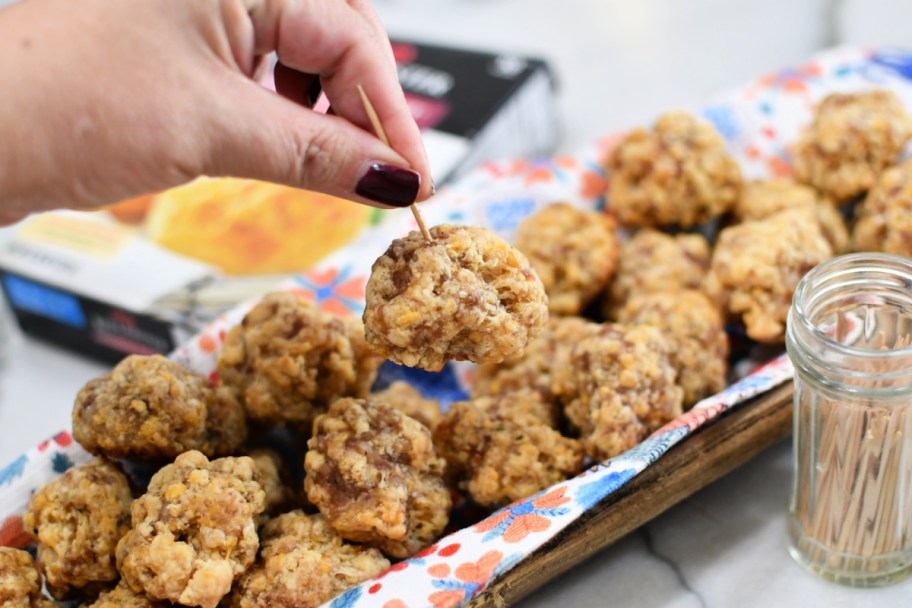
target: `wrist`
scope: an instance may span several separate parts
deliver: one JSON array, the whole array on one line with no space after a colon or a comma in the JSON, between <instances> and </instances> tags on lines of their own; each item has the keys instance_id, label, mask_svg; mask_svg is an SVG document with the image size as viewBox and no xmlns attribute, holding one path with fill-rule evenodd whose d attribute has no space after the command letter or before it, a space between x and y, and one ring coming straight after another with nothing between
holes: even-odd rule
<instances>
[{"instance_id":1,"label":"wrist","mask_svg":"<svg viewBox=\"0 0 912 608\"><path fill-rule=\"evenodd\" d=\"M0 98L0 173L0 212L4 217L23 216L32 211L46 210L63 203L59 185L67 181L65 165L57 157L62 143L52 136L68 119L61 113L48 112L50 104L62 104L67 95L61 90L65 83L55 83L54 65L54 44L46 34L48 10L42 0L34 0L11 6L0 13L0 90L5 92Z\"/></svg>"}]
</instances>

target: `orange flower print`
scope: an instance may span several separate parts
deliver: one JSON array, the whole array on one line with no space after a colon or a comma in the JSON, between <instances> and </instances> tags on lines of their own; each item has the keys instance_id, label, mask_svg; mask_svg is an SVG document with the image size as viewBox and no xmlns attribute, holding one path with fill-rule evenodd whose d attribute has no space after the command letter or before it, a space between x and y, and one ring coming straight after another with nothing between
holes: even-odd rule
<instances>
[{"instance_id":1,"label":"orange flower print","mask_svg":"<svg viewBox=\"0 0 912 608\"><path fill-rule=\"evenodd\" d=\"M761 78L751 87L747 91L748 95L752 97L762 92L766 92L804 95L808 93L808 83L818 80L822 73L821 67L815 63L809 63L798 67L786 69L779 72L767 75Z\"/></svg>"},{"instance_id":2,"label":"orange flower print","mask_svg":"<svg viewBox=\"0 0 912 608\"><path fill-rule=\"evenodd\" d=\"M433 581L434 587L441 590L432 593L428 598L429 602L436 608L455 608L463 603L467 599L481 591L494 576L498 567L503 563L503 554L498 551L491 551L484 554L476 562L466 562L458 566L454 572L455 578L448 578ZM450 571L442 568L434 571L441 573Z\"/></svg>"},{"instance_id":3,"label":"orange flower print","mask_svg":"<svg viewBox=\"0 0 912 608\"><path fill-rule=\"evenodd\" d=\"M547 183L553 180L554 176L550 167L545 165L541 165L532 168L527 174L523 183L528 186L538 183Z\"/></svg>"},{"instance_id":4,"label":"orange flower print","mask_svg":"<svg viewBox=\"0 0 912 608\"><path fill-rule=\"evenodd\" d=\"M475 526L476 531L485 533L482 541L489 541L502 535L504 541L511 543L519 542L531 534L546 531L551 525L551 518L568 513L567 508L562 506L572 500L564 495L566 488L561 487L546 493L515 503L505 508Z\"/></svg>"},{"instance_id":5,"label":"orange flower print","mask_svg":"<svg viewBox=\"0 0 912 608\"><path fill-rule=\"evenodd\" d=\"M515 160L503 163L493 163L482 166L484 170L498 178L521 177L524 185L529 186L538 183L548 183L563 177L563 168L560 164L564 159L543 158L534 160Z\"/></svg>"},{"instance_id":6,"label":"orange flower print","mask_svg":"<svg viewBox=\"0 0 912 608\"><path fill-rule=\"evenodd\" d=\"M467 562L462 564L456 568L455 573L456 578L465 582L482 584L489 580L498 564L502 561L503 554L498 551L490 551L482 556L477 562Z\"/></svg>"},{"instance_id":7,"label":"orange flower print","mask_svg":"<svg viewBox=\"0 0 912 608\"><path fill-rule=\"evenodd\" d=\"M351 276L352 270L350 265L339 269L333 268L311 271L295 277L296 286L292 291L313 300L321 310L342 317L349 317L362 314L366 282L366 276Z\"/></svg>"},{"instance_id":8,"label":"orange flower print","mask_svg":"<svg viewBox=\"0 0 912 608\"><path fill-rule=\"evenodd\" d=\"M603 196L607 190L607 181L604 176L593 171L586 171L581 175L580 195L585 198L597 198Z\"/></svg>"},{"instance_id":9,"label":"orange flower print","mask_svg":"<svg viewBox=\"0 0 912 608\"><path fill-rule=\"evenodd\" d=\"M767 162L769 169L771 175L778 178L787 178L793 176L793 171L791 165L781 158L774 156L769 158Z\"/></svg>"},{"instance_id":10,"label":"orange flower print","mask_svg":"<svg viewBox=\"0 0 912 608\"><path fill-rule=\"evenodd\" d=\"M29 546L34 540L33 536L24 529L22 517L18 515L14 515L5 519L0 526L0 546L19 548L24 548Z\"/></svg>"},{"instance_id":11,"label":"orange flower print","mask_svg":"<svg viewBox=\"0 0 912 608\"><path fill-rule=\"evenodd\" d=\"M436 608L455 608L461 604L466 597L466 589L459 589L445 590L432 593L428 598L429 602Z\"/></svg>"}]
</instances>

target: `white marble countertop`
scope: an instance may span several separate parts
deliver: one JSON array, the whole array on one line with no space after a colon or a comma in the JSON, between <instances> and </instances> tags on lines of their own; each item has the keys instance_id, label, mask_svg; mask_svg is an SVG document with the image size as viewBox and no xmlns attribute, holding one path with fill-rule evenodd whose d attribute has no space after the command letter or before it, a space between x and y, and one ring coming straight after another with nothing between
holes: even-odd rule
<instances>
[{"instance_id":1,"label":"white marble countertop","mask_svg":"<svg viewBox=\"0 0 912 608\"><path fill-rule=\"evenodd\" d=\"M560 81L559 106L564 126L563 151L571 151L599 135L648 121L664 110L695 103L715 91L805 59L819 48L844 41L912 44L912 6L899 0L742 0L733 3L722 0L571 0L558 4L544 0L375 0L375 6L392 34L430 41L536 54L549 59ZM739 470L697 494L525 600L525 606L599 606L688 607L909 606L912 602L912 580L882 589L856 590L829 583L804 572L786 553L785 515L791 477L791 445L782 441ZM0 318L0 465L67 425L73 397L84 382L108 368L25 337Z\"/></svg>"}]
</instances>

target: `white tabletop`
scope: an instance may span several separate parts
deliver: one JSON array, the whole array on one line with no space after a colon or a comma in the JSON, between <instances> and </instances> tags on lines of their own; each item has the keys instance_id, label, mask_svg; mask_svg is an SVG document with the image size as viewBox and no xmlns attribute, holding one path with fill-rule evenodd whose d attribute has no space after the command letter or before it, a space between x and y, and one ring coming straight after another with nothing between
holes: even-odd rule
<instances>
[{"instance_id":1,"label":"white tabletop","mask_svg":"<svg viewBox=\"0 0 912 608\"><path fill-rule=\"evenodd\" d=\"M375 0L375 6L392 34L423 40L534 54L548 58L560 81L559 106L564 129L561 151L571 151L603 134L648 121L664 110L699 102L712 92L738 84L759 74L802 61L818 49L841 41L912 44L912 6L899 0L738 0L563 0ZM877 590L854 590L823 581L801 570L786 553L785 514L791 476L791 444L782 442L739 470L702 491L524 601L525 606L610 606L681 607L901 606L912 604L912 581ZM0 321L0 465L68 425L70 406L81 384L108 368L22 336L5 316Z\"/></svg>"}]
</instances>

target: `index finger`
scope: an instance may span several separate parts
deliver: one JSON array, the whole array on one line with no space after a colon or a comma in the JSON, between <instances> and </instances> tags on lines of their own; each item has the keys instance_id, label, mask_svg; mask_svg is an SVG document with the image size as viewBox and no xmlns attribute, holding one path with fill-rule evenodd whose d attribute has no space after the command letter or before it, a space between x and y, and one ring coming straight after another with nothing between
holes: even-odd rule
<instances>
[{"instance_id":1,"label":"index finger","mask_svg":"<svg viewBox=\"0 0 912 608\"><path fill-rule=\"evenodd\" d=\"M253 3L250 14L254 24L257 53L276 51L280 62L298 71L318 75L335 114L372 133L370 120L362 104L357 88L360 84L366 92L389 138L390 146L408 161L411 167L423 176L418 199L423 200L433 192L429 163L419 129L409 109L399 82L388 38L373 12L366 15L363 3L353 0L354 6L340 0L261 0Z\"/></svg>"}]
</instances>

